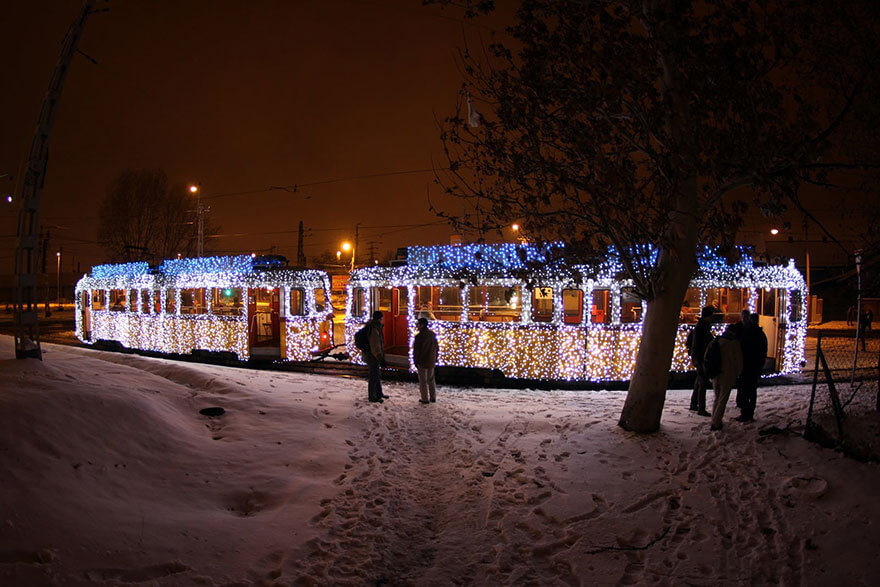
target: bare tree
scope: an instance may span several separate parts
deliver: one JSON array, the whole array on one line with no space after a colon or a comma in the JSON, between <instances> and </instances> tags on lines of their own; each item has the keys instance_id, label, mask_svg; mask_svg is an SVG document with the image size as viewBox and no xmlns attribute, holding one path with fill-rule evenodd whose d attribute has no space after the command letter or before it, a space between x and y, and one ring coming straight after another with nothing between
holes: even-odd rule
<instances>
[{"instance_id":1,"label":"bare tree","mask_svg":"<svg viewBox=\"0 0 880 587\"><path fill-rule=\"evenodd\" d=\"M877 170L877 151L856 155L843 148L846 125L861 108L865 120L876 120L878 6L866 0L845 3L733 0L686 2L671 0L523 0L508 31L513 41L489 45L480 52L462 51L465 80L457 114L444 120L442 135L450 170L437 178L450 195L464 197L472 213L440 212L442 216L485 232L525 218L532 238L561 239L583 255L600 254L613 247L647 307L637 362L619 425L631 431L654 432L659 426L682 300L697 265L697 250L701 244L714 244L731 257L737 254L733 241L749 201L771 215L792 206L809 215L798 196L803 183L831 188L836 173ZM492 9L492 1L462 0L471 13ZM646 245L657 253L645 255Z\"/></svg>"},{"instance_id":2,"label":"bare tree","mask_svg":"<svg viewBox=\"0 0 880 587\"><path fill-rule=\"evenodd\" d=\"M106 249L112 260L119 262L142 261L156 261L181 255L187 256L192 255L196 249L195 204L183 185L170 186L163 170L143 170L125 169L109 185L99 213L98 241Z\"/></svg>"}]
</instances>

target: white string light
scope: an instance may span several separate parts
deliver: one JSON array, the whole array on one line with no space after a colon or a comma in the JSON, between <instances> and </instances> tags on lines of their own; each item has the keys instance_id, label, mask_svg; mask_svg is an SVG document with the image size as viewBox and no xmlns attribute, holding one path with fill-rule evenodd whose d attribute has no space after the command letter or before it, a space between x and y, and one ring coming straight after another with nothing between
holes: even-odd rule
<instances>
[{"instance_id":1,"label":"white string light","mask_svg":"<svg viewBox=\"0 0 880 587\"><path fill-rule=\"evenodd\" d=\"M602 381L630 379L634 370L636 354L642 335L642 322L621 322L621 291L634 283L621 277L623 266L612 254L595 267L583 265L566 266L561 260L562 244L540 245L507 243L499 245L475 244L409 248L406 267L369 267L353 271L348 285L345 328L347 349L354 362L363 362L353 343L354 334L368 318L373 288L410 288L407 316L410 349L416 329L415 287L460 287L462 304L457 320L435 320L431 322L440 346L438 365L500 369L507 377L535 379ZM803 361L806 330L806 283L791 261L785 266L757 266L745 255L734 265L705 248L699 254L699 268L690 285L700 289L700 304L706 304L706 288L739 288L749 290L748 307L755 311L760 288L776 289L782 297L779 329L782 353L777 373L796 372ZM517 322L470 321L469 288L486 286L519 287L523 293ZM536 287L552 288L554 308L550 322L532 322L531 294ZM684 342L693 325L681 324L677 332L671 369L684 372L693 368ZM582 303L581 324L565 324L562 290L580 290ZM611 319L606 323L590 322L593 291L609 290ZM353 295L361 287L364 293L363 315L354 315ZM800 312L792 312L793 292L799 292ZM656 252L645 248L641 253L656 261ZM713 325L716 334L722 334L724 324ZM410 351L410 369L414 369ZM641 320L646 308L643 302Z\"/></svg>"},{"instance_id":2,"label":"white string light","mask_svg":"<svg viewBox=\"0 0 880 587\"><path fill-rule=\"evenodd\" d=\"M245 297L250 289L279 289L282 323L282 358L295 361L308 360L321 345L321 324L332 319L329 276L324 271L282 269L277 259L247 256L209 257L165 260L153 273L146 262L96 266L76 284L76 336L86 344L102 340L117 341L126 347L165 353L187 354L197 349L211 351L232 351L241 360L250 359L249 324L254 317L249 315L249 305ZM238 289L238 314L224 315L213 313L211 290L216 288L232 294ZM203 314L181 314L181 290L203 290L205 294ZM289 310L290 291L295 288L304 290L305 315L292 315ZM123 290L126 303L120 311L108 307L111 290ZM325 307L320 311L315 304L315 289L324 290ZM83 321L84 300L88 305L90 332L86 338ZM93 297L96 293L104 298L103 309L95 310ZM167 292L174 294L173 312L167 312ZM138 302L133 310L130 303L132 292L136 292ZM141 292L146 292L148 299L145 312Z\"/></svg>"}]
</instances>

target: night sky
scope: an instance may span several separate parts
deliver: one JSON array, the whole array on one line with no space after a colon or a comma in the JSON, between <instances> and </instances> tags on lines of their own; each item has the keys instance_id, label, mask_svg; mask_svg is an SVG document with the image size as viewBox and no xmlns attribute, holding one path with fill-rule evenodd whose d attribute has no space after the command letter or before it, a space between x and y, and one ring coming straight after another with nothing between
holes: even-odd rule
<instances>
[{"instance_id":1,"label":"night sky","mask_svg":"<svg viewBox=\"0 0 880 587\"><path fill-rule=\"evenodd\" d=\"M457 11L423 6L416 0L187 1L109 2L110 12L91 15L78 48L98 62L96 66L80 55L75 58L67 79L50 142L50 157L42 208L42 224L52 228L51 250L64 246L66 272L79 260L83 268L106 259L95 241L98 207L109 182L124 168L162 168L172 183L199 182L213 223L221 225L224 237L208 245L228 253L275 250L295 259L298 220L312 230L305 240L307 256L338 249L343 239L353 239L355 223L361 222L361 252L373 241L380 254L406 244L447 243L451 231L428 210L426 190L440 198L431 172L319 184L293 193L273 191L218 197L213 196L378 174L427 169L444 164L436 121L454 112L461 79L455 56L463 43L491 39L491 21L460 21ZM0 172L15 175L15 182L0 178L3 196L18 189L37 117L65 32L82 7L80 0L34 0L5 4L0 32L4 85L0 97L1 132ZM2 266L12 271L16 209L4 202L0 216L4 247ZM415 229L397 226L439 223Z\"/></svg>"}]
</instances>

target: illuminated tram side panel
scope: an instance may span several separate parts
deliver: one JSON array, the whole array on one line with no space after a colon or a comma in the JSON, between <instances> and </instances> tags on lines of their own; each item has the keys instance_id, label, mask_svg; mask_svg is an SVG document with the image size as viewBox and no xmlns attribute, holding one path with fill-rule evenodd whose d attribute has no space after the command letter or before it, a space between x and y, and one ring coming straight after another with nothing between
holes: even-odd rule
<instances>
[{"instance_id":1,"label":"illuminated tram side panel","mask_svg":"<svg viewBox=\"0 0 880 587\"><path fill-rule=\"evenodd\" d=\"M369 267L353 271L348 286L345 325L346 348L355 363L363 362L353 342L354 334L375 310L383 311L386 359L414 370L411 348L419 315L428 317L440 343L438 365L497 369L510 378L583 381L613 381L629 379L633 373L646 305L632 293L632 282L620 278L622 268L611 259L597 266L565 265L562 244L539 245L506 243L497 245L455 245L408 248L407 265L395 267ZM739 321L742 308L756 312L769 341L768 373L796 372L804 359L804 340L806 333L806 283L792 262L784 266L760 266L745 258L731 266L705 249L700 256L700 268L692 281L682 311L671 367L673 371L693 370L685 343L702 306L715 305L721 321L712 326L718 336L727 323Z\"/></svg>"},{"instance_id":2,"label":"illuminated tram side panel","mask_svg":"<svg viewBox=\"0 0 880 587\"><path fill-rule=\"evenodd\" d=\"M332 307L329 300L329 276L323 271L285 268L286 260L279 257L234 256L167 260L154 270L146 262L96 266L76 284L76 336L84 342L116 341L125 347L164 353L186 354L197 350L234 353L241 360L260 358L301 361L310 359L315 352L332 347Z\"/></svg>"}]
</instances>

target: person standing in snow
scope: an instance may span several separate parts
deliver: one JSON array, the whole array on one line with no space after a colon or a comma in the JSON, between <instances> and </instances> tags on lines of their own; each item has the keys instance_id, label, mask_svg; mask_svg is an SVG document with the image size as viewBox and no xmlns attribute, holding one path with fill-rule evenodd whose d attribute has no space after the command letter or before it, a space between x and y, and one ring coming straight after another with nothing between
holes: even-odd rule
<instances>
[{"instance_id":1,"label":"person standing in snow","mask_svg":"<svg viewBox=\"0 0 880 587\"><path fill-rule=\"evenodd\" d=\"M417 324L418 332L413 341L413 359L418 372L420 395L420 403L425 404L436 401L436 395L434 371L438 353L438 344L435 333L429 329L429 321L424 317L418 319Z\"/></svg>"},{"instance_id":2,"label":"person standing in snow","mask_svg":"<svg viewBox=\"0 0 880 587\"><path fill-rule=\"evenodd\" d=\"M747 309L743 309L741 312L740 331L740 343L744 358L746 354L746 343L745 336L746 330L749 326L751 312ZM735 401L737 407L742 411L745 403L744 396L742 392L742 382L741 378L737 385L737 391Z\"/></svg>"},{"instance_id":3,"label":"person standing in snow","mask_svg":"<svg viewBox=\"0 0 880 587\"><path fill-rule=\"evenodd\" d=\"M368 366L369 371L368 386L368 398L370 402L375 402L382 403L388 396L383 393L381 382L381 368L387 364L384 357L383 313L380 311L375 311L370 322L369 335L369 352L364 352L363 357Z\"/></svg>"},{"instance_id":4,"label":"person standing in snow","mask_svg":"<svg viewBox=\"0 0 880 587\"><path fill-rule=\"evenodd\" d=\"M690 404L690 410L695 411L702 416L711 416L706 410L706 394L709 384L709 378L706 374L704 363L704 356L706 348L713 338L710 328L714 311L713 306L706 306L702 310L696 326L688 335L686 343L689 354L697 372Z\"/></svg>"},{"instance_id":5,"label":"person standing in snow","mask_svg":"<svg viewBox=\"0 0 880 587\"><path fill-rule=\"evenodd\" d=\"M729 324L720 338L714 341L707 347L706 356L707 369L712 378L712 382L715 395L710 430L720 430L723 426L723 417L732 387L735 385L743 367L742 349L739 340L741 325L737 324ZM716 350L720 354L719 361L720 370L715 374L712 367L707 366L716 363L709 355ZM713 350L714 345L719 347Z\"/></svg>"},{"instance_id":6,"label":"person standing in snow","mask_svg":"<svg viewBox=\"0 0 880 587\"><path fill-rule=\"evenodd\" d=\"M741 345L743 357L743 367L738 386L738 397L741 397L741 415L735 419L742 422L753 421L755 409L758 383L766 358L768 350L768 339L759 324L758 314L752 313L742 333Z\"/></svg>"}]
</instances>

